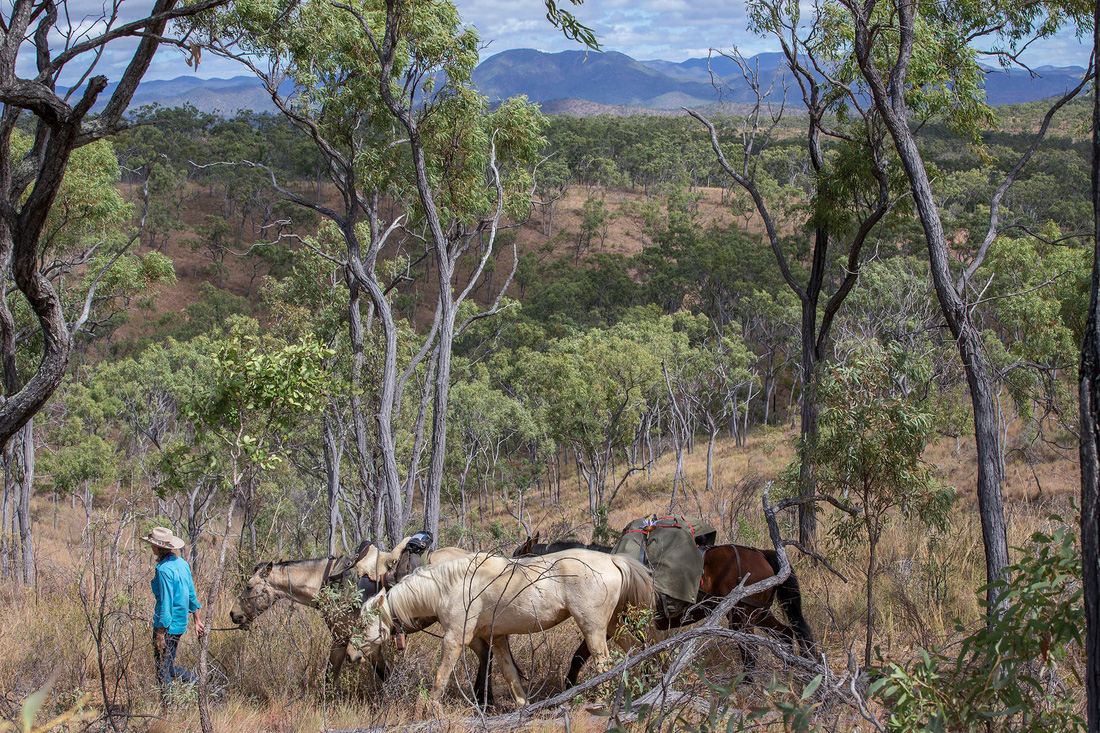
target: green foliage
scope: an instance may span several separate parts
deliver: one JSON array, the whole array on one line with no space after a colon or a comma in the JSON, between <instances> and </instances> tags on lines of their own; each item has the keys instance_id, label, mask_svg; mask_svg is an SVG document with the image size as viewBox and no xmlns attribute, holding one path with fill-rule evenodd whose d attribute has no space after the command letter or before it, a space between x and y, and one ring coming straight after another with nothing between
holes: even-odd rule
<instances>
[{"instance_id":1,"label":"green foliage","mask_svg":"<svg viewBox=\"0 0 1100 733\"><path fill-rule=\"evenodd\" d=\"M326 385L323 361L333 354L331 350L314 341L278 344L259 335L254 321L239 319L230 322L226 337L212 357L213 380L182 406L182 413L194 424L197 433L211 435L228 446L231 451L260 466L277 459L267 444L271 434L289 430L299 415L317 410L317 398Z\"/></svg>"},{"instance_id":2,"label":"green foliage","mask_svg":"<svg viewBox=\"0 0 1100 733\"><path fill-rule=\"evenodd\" d=\"M44 245L43 252L54 256L63 255L76 248L87 248L92 241L105 237L112 229L130 221L134 207L125 201L116 187L121 169L110 141L102 140L73 150L64 179L51 208L42 237ZM20 157L31 147L31 136L17 129L13 133L12 157Z\"/></svg>"},{"instance_id":3,"label":"green foliage","mask_svg":"<svg viewBox=\"0 0 1100 733\"><path fill-rule=\"evenodd\" d=\"M471 224L490 213L497 191L485 176L493 149L502 175L508 214L518 218L526 212L531 179L527 172L544 140L539 136L546 123L537 107L523 98L510 99L493 111L469 83L478 59L479 38L474 28L463 25L454 4L440 0L403 7L399 13L397 46L391 89L380 89L381 67L368 33L381 43L386 19L386 5L375 0L359 0L346 7L320 1L297 3L252 1L231 4L211 17L205 30L215 37L235 38L240 48L260 59L274 78L285 74L298 88L293 113L312 121L329 146L352 165L362 190L382 190L407 203L416 220L423 214L406 139L397 133L382 92L391 93L416 119L434 202L443 220Z\"/></svg>"},{"instance_id":4,"label":"green foliage","mask_svg":"<svg viewBox=\"0 0 1100 733\"><path fill-rule=\"evenodd\" d=\"M851 547L866 540L869 549L866 572L866 636L864 663L870 665L874 631L874 582L877 562L876 549L894 510L941 530L945 526L956 495L953 488L940 486L933 469L922 457L934 425L932 414L921 405L907 385L918 379L924 365L913 363L902 349L857 345L843 362L830 365L819 383L820 417L818 441L806 449L814 464L819 493L849 501L847 512L839 512L831 531L843 546ZM790 484L797 485L797 461L788 470Z\"/></svg>"},{"instance_id":5,"label":"green foliage","mask_svg":"<svg viewBox=\"0 0 1100 733\"><path fill-rule=\"evenodd\" d=\"M817 471L817 481L822 492L862 501L858 516L842 515L833 530L842 542L854 542L865 530L879 536L892 508L900 508L905 516L915 518L936 527L945 524L955 491L938 483L933 468L922 459L925 446L932 435L933 421L931 414L905 385L919 378L923 365L911 361L901 349L859 345L843 362L829 366L818 387L821 407L819 442L810 448Z\"/></svg>"},{"instance_id":6,"label":"green foliage","mask_svg":"<svg viewBox=\"0 0 1100 733\"><path fill-rule=\"evenodd\" d=\"M1029 547L1018 549L1021 559L1009 568L1008 579L997 582L1004 591L1002 612L987 614L988 624L968 633L960 623L956 630L965 634L954 655L945 650L921 650L918 656L906 663L890 663L880 670L881 677L871 686L871 694L880 700L888 712L887 726L890 731L984 731L990 724L999 730L1030 731L1084 731L1086 725L1074 696L1065 688L1066 674L1072 674L1073 656L1070 650L1083 643L1084 613L1082 598L1080 555L1072 532L1055 517L1058 526L1050 533L1035 532Z\"/></svg>"}]
</instances>

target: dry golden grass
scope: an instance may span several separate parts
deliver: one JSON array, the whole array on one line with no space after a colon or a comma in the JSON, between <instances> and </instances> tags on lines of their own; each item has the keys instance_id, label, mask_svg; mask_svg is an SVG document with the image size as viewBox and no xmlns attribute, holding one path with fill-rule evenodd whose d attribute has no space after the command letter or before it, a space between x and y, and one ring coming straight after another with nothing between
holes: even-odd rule
<instances>
[{"instance_id":1,"label":"dry golden grass","mask_svg":"<svg viewBox=\"0 0 1100 733\"><path fill-rule=\"evenodd\" d=\"M214 631L211 658L228 679L228 690L216 708L215 725L225 731L302 731L370 725L394 725L437 716L441 712L424 701L437 665L438 641L425 633L412 637L407 652L386 651L394 668L388 682L379 686L370 669L347 669L340 690L325 690L324 667L330 637L316 612L282 603L258 620L250 633ZM99 507L88 531L82 509L40 501L36 506L40 579L35 592L0 586L0 713L12 717L18 701L58 673L58 680L45 712L59 712L83 692L93 692L101 706L100 675L92 629L98 621L92 562L102 575L122 506L149 507L145 497L115 497L113 508ZM977 588L985 581L980 529L973 503L973 441L948 439L931 446L926 455L961 493L948 532L934 535L916 525L895 521L880 547L880 573L876 580L878 647L885 658L904 659L919 646L937 646L952 633L955 618L971 624L979 619ZM112 699L134 730L190 731L198 728L193 701L182 698L163 719L152 678L153 662L149 638L151 555L133 536L132 524L124 530L107 588L108 640L113 647L107 669ZM720 529L719 540L764 546L768 540L759 507L760 482L776 478L793 456L794 430L773 428L755 432L742 447L721 439L716 446L713 491L705 491L705 441L686 457L687 491L677 497L676 512L703 515ZM822 512L821 551L847 583L816 563L792 552L804 595L806 615L834 669L842 668L849 649L860 649L864 632L864 553L840 551L828 534L830 513ZM1056 511L1070 521L1078 472L1072 456L1050 450L1010 463L1006 499L1011 545L1020 545ZM532 700L546 699L564 688L564 673L580 635L571 621L552 631L512 641L517 660L529 680ZM609 524L619 528L635 517L668 510L675 456L666 455L647 472L633 475L618 496ZM574 474L564 471L561 502L554 506L529 496L527 510L544 537L566 527L588 539L587 496L579 492ZM442 717L464 730L472 714L467 673L460 670L460 684L452 686L442 705ZM709 652L705 662L712 682L730 681L742 670L736 650L720 649ZM584 706L599 701L590 694L570 711L572 730L602 730L607 721L587 714ZM747 708L764 703L761 687L742 685L734 691L733 707ZM231 585L216 602L215 624L229 626L227 613L235 591ZM195 669L197 645L192 634L181 645L179 664ZM515 521L500 507L480 520L515 528ZM493 680L501 710L513 709L500 675ZM195 570L201 596L205 596L206 560ZM762 655L763 679L777 668ZM533 723L532 730L554 729L558 724ZM465 664L471 669L477 661L468 653Z\"/></svg>"}]
</instances>

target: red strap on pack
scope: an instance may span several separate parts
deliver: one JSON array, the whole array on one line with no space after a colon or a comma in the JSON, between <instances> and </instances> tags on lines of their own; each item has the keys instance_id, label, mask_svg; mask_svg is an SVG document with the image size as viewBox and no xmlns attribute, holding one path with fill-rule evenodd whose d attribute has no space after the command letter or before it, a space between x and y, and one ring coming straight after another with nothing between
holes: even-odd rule
<instances>
[{"instance_id":1,"label":"red strap on pack","mask_svg":"<svg viewBox=\"0 0 1100 733\"><path fill-rule=\"evenodd\" d=\"M673 516L666 516L664 517L659 517L657 521L664 520L672 520L675 524L667 525L654 525L654 528L683 528L678 522L677 518ZM693 541L696 535L693 526L685 520L684 522L691 533Z\"/></svg>"}]
</instances>

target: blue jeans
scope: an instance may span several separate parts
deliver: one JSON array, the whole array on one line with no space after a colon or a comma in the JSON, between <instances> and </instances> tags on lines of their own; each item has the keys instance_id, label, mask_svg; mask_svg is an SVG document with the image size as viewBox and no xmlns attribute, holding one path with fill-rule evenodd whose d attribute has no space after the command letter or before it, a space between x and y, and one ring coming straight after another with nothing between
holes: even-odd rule
<instances>
[{"instance_id":1,"label":"blue jeans","mask_svg":"<svg viewBox=\"0 0 1100 733\"><path fill-rule=\"evenodd\" d=\"M182 635L166 633L164 635L165 646L163 654L157 647L154 633L154 654L156 665L157 679L162 695L166 696L172 680L179 679L188 684L195 684L198 680L197 676L185 669L174 665L179 641Z\"/></svg>"}]
</instances>

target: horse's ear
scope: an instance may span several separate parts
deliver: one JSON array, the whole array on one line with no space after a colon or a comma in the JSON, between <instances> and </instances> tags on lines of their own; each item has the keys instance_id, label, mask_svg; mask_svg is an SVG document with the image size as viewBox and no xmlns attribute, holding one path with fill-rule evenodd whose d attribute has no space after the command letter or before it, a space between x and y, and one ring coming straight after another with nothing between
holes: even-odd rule
<instances>
[{"instance_id":1,"label":"horse's ear","mask_svg":"<svg viewBox=\"0 0 1100 733\"><path fill-rule=\"evenodd\" d=\"M274 562L270 561L264 564L260 570L260 577L266 579L270 575Z\"/></svg>"},{"instance_id":2,"label":"horse's ear","mask_svg":"<svg viewBox=\"0 0 1100 733\"><path fill-rule=\"evenodd\" d=\"M532 540L532 544L536 544L539 543L540 536L541 532L537 530Z\"/></svg>"}]
</instances>

